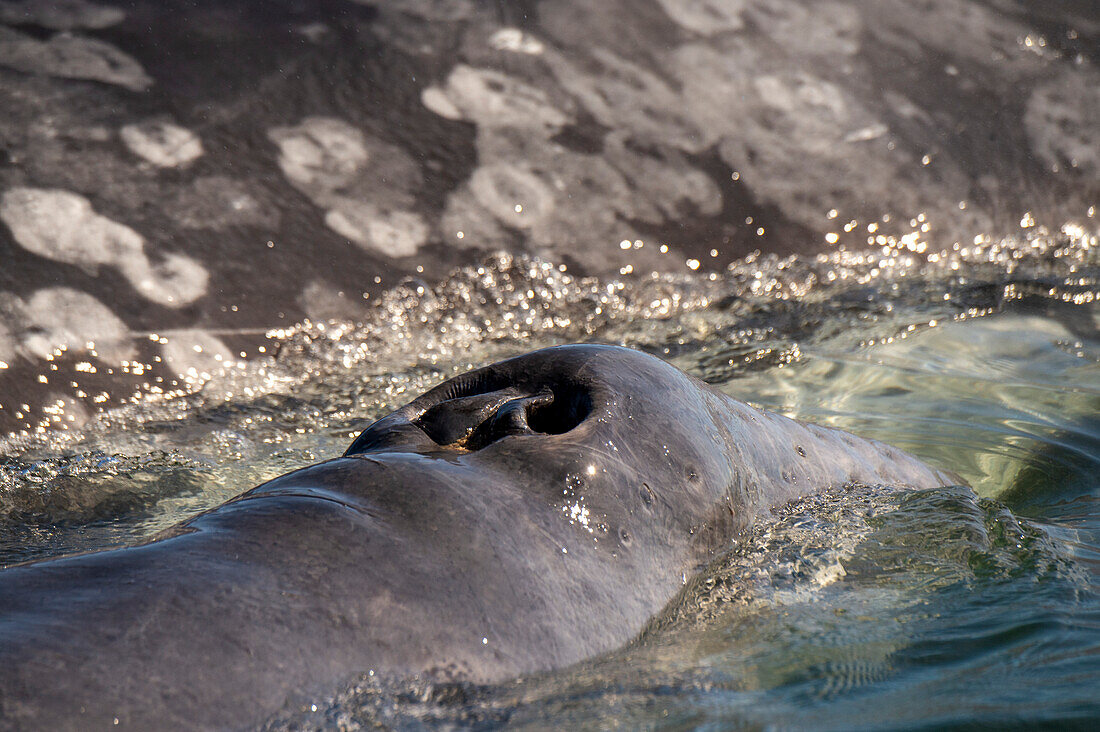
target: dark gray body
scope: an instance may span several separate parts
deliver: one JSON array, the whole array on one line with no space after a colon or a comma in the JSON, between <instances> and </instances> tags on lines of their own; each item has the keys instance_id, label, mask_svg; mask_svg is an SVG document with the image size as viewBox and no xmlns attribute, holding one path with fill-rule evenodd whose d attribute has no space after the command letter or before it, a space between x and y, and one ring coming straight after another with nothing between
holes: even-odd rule
<instances>
[{"instance_id":1,"label":"dark gray body","mask_svg":"<svg viewBox=\"0 0 1100 732\"><path fill-rule=\"evenodd\" d=\"M442 384L364 431L344 456L280 477L174 528L147 545L16 566L0 572L0 727L44 728L119 725L137 727L233 727L257 722L292 700L371 671L386 677L431 672L487 682L572 663L628 642L699 567L765 508L846 481L930 487L959 482L888 446L769 414L727 397L654 357L609 346L564 346L501 362Z\"/></svg>"}]
</instances>

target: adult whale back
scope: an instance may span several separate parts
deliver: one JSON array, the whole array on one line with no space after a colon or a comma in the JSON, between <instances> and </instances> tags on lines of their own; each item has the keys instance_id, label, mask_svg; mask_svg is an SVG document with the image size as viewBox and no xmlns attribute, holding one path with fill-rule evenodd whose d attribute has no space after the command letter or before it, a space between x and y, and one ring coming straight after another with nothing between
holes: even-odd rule
<instances>
[{"instance_id":1,"label":"adult whale back","mask_svg":"<svg viewBox=\"0 0 1100 732\"><path fill-rule=\"evenodd\" d=\"M764 412L719 393L655 357L613 346L581 345L546 349L482 368L441 384L363 431L343 456L279 477L136 546L15 566L0 572L0 727L35 728L118 724L137 727L235 727L258 722L293 700L324 691L367 671L393 677L429 673L486 682L569 664L628 642L672 598L684 581L761 511L800 495L847 482L932 487L960 482L887 445Z\"/></svg>"}]
</instances>

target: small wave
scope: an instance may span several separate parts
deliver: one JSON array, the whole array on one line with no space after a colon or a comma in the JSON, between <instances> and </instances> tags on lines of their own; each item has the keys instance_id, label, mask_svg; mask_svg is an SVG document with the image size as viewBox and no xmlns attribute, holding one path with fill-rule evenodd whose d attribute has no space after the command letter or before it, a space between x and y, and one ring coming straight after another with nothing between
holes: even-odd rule
<instances>
[{"instance_id":1,"label":"small wave","mask_svg":"<svg viewBox=\"0 0 1100 732\"><path fill-rule=\"evenodd\" d=\"M137 456L114 454L94 450L85 453L38 459L5 458L0 461L0 566L57 554L133 542L142 538L141 523L152 515L154 507L164 499L198 494L208 486L206 466L175 454L157 451Z\"/></svg>"},{"instance_id":2,"label":"small wave","mask_svg":"<svg viewBox=\"0 0 1100 732\"><path fill-rule=\"evenodd\" d=\"M630 647L564 670L491 687L427 677L387 683L367 675L332 698L308 700L268 723L269 730L318 727L423 729L472 728L540 728L548 719L589 728L696 725L707 719L721 728L780 724L815 727L818 703L831 702L829 719L837 721L883 682L918 695L927 668L965 663L982 673L996 675L996 662L1052 638L1080 612L1096 612L1097 598L1065 546L1042 529L964 487L905 492L881 486L851 485L784 505L703 571ZM925 702L907 696L899 717L925 718ZM701 717L700 705L719 717Z\"/></svg>"}]
</instances>

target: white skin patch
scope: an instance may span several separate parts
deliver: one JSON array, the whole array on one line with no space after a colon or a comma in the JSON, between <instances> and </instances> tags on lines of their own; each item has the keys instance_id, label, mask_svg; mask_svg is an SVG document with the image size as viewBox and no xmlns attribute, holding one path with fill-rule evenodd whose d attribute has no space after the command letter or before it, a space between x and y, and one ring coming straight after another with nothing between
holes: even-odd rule
<instances>
[{"instance_id":1,"label":"white skin patch","mask_svg":"<svg viewBox=\"0 0 1100 732\"><path fill-rule=\"evenodd\" d=\"M184 128L166 121L158 120L152 120L144 122L126 125L119 130L120 138L134 154L159 167L169 168L185 166L204 154L202 142L195 134Z\"/></svg>"},{"instance_id":2,"label":"white skin patch","mask_svg":"<svg viewBox=\"0 0 1100 732\"><path fill-rule=\"evenodd\" d=\"M741 15L745 8L746 0L657 0L662 8L669 17L685 29L703 35L709 36L742 28L744 24Z\"/></svg>"},{"instance_id":3,"label":"white skin patch","mask_svg":"<svg viewBox=\"0 0 1100 732\"><path fill-rule=\"evenodd\" d=\"M169 307L180 307L196 300L206 293L208 273L199 263L181 254L166 254L159 263L152 263L144 252L145 239L134 230L96 213L87 199L75 193L53 189L13 188L0 195L0 220L9 227L17 243L25 249L45 258L77 265L93 270L100 265L117 267L137 291L150 300Z\"/></svg>"},{"instance_id":4,"label":"white skin patch","mask_svg":"<svg viewBox=\"0 0 1100 732\"><path fill-rule=\"evenodd\" d=\"M222 341L209 332L199 329L175 331L166 336L168 342L161 347L162 356L168 367L178 376L194 379L207 379L235 362L232 352Z\"/></svg>"},{"instance_id":5,"label":"white skin patch","mask_svg":"<svg viewBox=\"0 0 1100 732\"><path fill-rule=\"evenodd\" d=\"M308 117L295 127L280 127L272 129L268 136L279 148L278 164L291 183L317 191L337 189L351 182L361 168L367 164L369 158L362 132L342 120L322 117Z\"/></svg>"},{"instance_id":6,"label":"white skin patch","mask_svg":"<svg viewBox=\"0 0 1100 732\"><path fill-rule=\"evenodd\" d=\"M45 359L57 350L84 351L91 342L99 356L106 361L117 363L134 357L136 350L126 325L107 307L90 295L70 288L47 288L36 292L20 307L24 329L21 346L30 355Z\"/></svg>"},{"instance_id":7,"label":"white skin patch","mask_svg":"<svg viewBox=\"0 0 1100 732\"><path fill-rule=\"evenodd\" d=\"M512 27L506 27L495 32L489 39L489 46L494 49L530 55L540 55L545 49L544 44L532 35L525 33L520 29Z\"/></svg>"},{"instance_id":8,"label":"white skin patch","mask_svg":"<svg viewBox=\"0 0 1100 732\"><path fill-rule=\"evenodd\" d=\"M553 191L530 171L523 167L504 164L479 167L470 178L469 185L475 199L502 223L517 228L528 228L546 217L554 209L555 203Z\"/></svg>"},{"instance_id":9,"label":"white skin patch","mask_svg":"<svg viewBox=\"0 0 1100 732\"><path fill-rule=\"evenodd\" d=\"M552 130L569 123L570 118L553 105L546 93L515 78L495 70L474 68L460 63L451 72L444 87L430 87L423 92L421 98L426 107L440 115L452 119L465 119L487 127L548 128Z\"/></svg>"},{"instance_id":10,"label":"white skin patch","mask_svg":"<svg viewBox=\"0 0 1100 732\"><path fill-rule=\"evenodd\" d=\"M406 189L413 187L416 178L415 167L404 153L377 140L369 139L363 132L342 120L324 117L308 117L296 126L274 128L267 135L279 148L279 165L290 182L320 207L327 209L324 220L329 228L369 252L395 258L413 256L427 240L430 230L420 215L404 207L413 199Z\"/></svg>"},{"instance_id":11,"label":"white skin patch","mask_svg":"<svg viewBox=\"0 0 1100 732\"><path fill-rule=\"evenodd\" d=\"M414 255L427 239L429 232L428 226L418 214L406 211L384 212L369 204L348 200L339 203L325 215L325 222L330 228L367 250L391 257L406 257Z\"/></svg>"},{"instance_id":12,"label":"white skin patch","mask_svg":"<svg viewBox=\"0 0 1100 732\"><path fill-rule=\"evenodd\" d=\"M715 186L689 167L676 151L645 153L614 142L617 132L610 135L603 155L581 154L527 131L495 127L477 130L478 158L483 162L467 182L450 195L439 226L444 237L458 246L489 248L508 244L504 226L524 232L532 251L551 258L566 252L588 267L607 267L620 254L619 241L638 239L630 219L663 220L666 212L677 212L682 202L697 206L700 212L719 210L721 194ZM632 252L633 267L657 266L657 247L639 248Z\"/></svg>"},{"instance_id":13,"label":"white skin patch","mask_svg":"<svg viewBox=\"0 0 1100 732\"><path fill-rule=\"evenodd\" d=\"M16 352L16 341L9 327L4 323L0 321L0 370L9 368L14 359Z\"/></svg>"},{"instance_id":14,"label":"white skin patch","mask_svg":"<svg viewBox=\"0 0 1100 732\"><path fill-rule=\"evenodd\" d=\"M166 254L161 262L153 264L143 256L118 263L118 267L138 292L151 301L170 307L180 307L196 300L206 293L209 275L206 269L196 261L186 256L178 254Z\"/></svg>"},{"instance_id":15,"label":"white skin patch","mask_svg":"<svg viewBox=\"0 0 1100 732\"><path fill-rule=\"evenodd\" d=\"M434 113L447 119L456 120L461 120L463 116L462 110L457 107L450 99L444 90L433 86L424 89L421 94L421 100L425 107Z\"/></svg>"},{"instance_id":16,"label":"white skin patch","mask_svg":"<svg viewBox=\"0 0 1100 732\"><path fill-rule=\"evenodd\" d=\"M82 196L62 190L15 188L4 193L0 200L0 219L8 226L17 242L25 249L48 259L94 268L99 265L112 265L119 261L141 256L144 240L138 233L128 227L96 214L88 200Z\"/></svg>"},{"instance_id":17,"label":"white skin patch","mask_svg":"<svg viewBox=\"0 0 1100 732\"><path fill-rule=\"evenodd\" d=\"M673 140L677 148L693 150L706 139L691 122L675 111L683 107L678 93L656 75L603 48L592 52L600 72L581 66L554 49L546 48L542 54L561 84L604 125L611 127L602 155L588 155L568 149L551 139L558 126L569 121L544 92L499 72L459 65L453 69L444 86L425 90L422 100L442 116L476 122L479 166L465 184L450 195L439 226L443 239L458 246L487 248L508 244L508 228L524 232L533 251L552 258L565 251L591 267L606 266L619 251L591 244L637 238L629 222L633 219L658 222L679 217L684 206L708 216L722 211L721 191L707 175L692 168L681 153L662 144L651 150L626 144L628 140ZM635 254L635 266L646 266L656 248Z\"/></svg>"},{"instance_id":18,"label":"white skin patch","mask_svg":"<svg viewBox=\"0 0 1100 732\"><path fill-rule=\"evenodd\" d=\"M720 52L703 43L683 45L670 56L669 69L682 81L682 110L699 125L707 139L719 139L719 153L728 166L762 200L778 206L790 218L810 226L818 226L823 212L841 203L852 207L869 200L883 201L885 209L913 213L930 208L944 210L954 207L970 190L965 173L946 160L933 169L919 165L920 155L903 148L891 149L892 131L854 95L805 69L758 73L749 47Z\"/></svg>"},{"instance_id":19,"label":"white skin patch","mask_svg":"<svg viewBox=\"0 0 1100 732\"><path fill-rule=\"evenodd\" d=\"M714 141L705 139L695 121L686 116L678 92L657 75L606 49L594 48L591 60L597 64L583 69L570 57L559 53L547 54L547 60L558 82L602 124L635 138L670 144L687 151L697 152Z\"/></svg>"},{"instance_id":20,"label":"white skin patch","mask_svg":"<svg viewBox=\"0 0 1100 732\"><path fill-rule=\"evenodd\" d=\"M63 33L54 36L47 41L40 41L32 37L0 26L0 64L24 73L41 74L65 78L92 80L121 86L134 91L145 91L153 82L138 62L112 45L99 40Z\"/></svg>"}]
</instances>

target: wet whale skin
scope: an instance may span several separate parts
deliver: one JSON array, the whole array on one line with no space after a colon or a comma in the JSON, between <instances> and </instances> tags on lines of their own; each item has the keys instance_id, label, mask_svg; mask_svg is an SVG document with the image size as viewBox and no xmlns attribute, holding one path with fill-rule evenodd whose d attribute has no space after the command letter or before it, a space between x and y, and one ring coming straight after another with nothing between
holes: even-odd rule
<instances>
[{"instance_id":1,"label":"wet whale skin","mask_svg":"<svg viewBox=\"0 0 1100 732\"><path fill-rule=\"evenodd\" d=\"M342 456L277 478L172 528L143 545L18 565L0 573L0 726L82 728L90 724L167 728L252 725L307 694L327 691L368 671L391 677L424 674L486 682L561 666L622 646L673 597L687 577L720 551L762 511L798 496L849 482L933 488L961 481L885 444L764 412L718 392L653 356L614 346L584 345L551 348L504 361L449 380L367 428Z\"/></svg>"}]
</instances>

